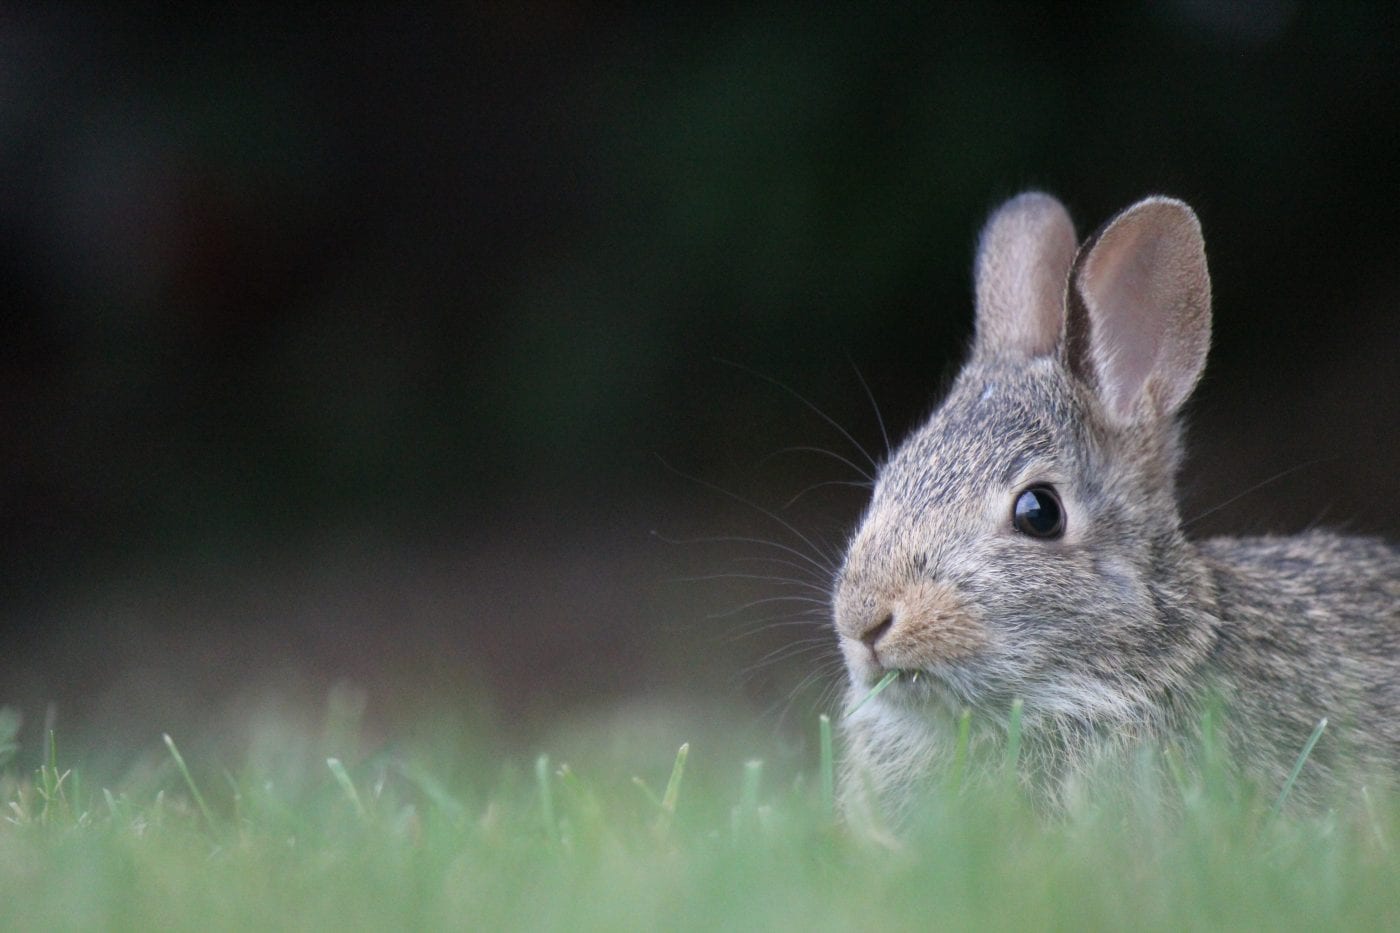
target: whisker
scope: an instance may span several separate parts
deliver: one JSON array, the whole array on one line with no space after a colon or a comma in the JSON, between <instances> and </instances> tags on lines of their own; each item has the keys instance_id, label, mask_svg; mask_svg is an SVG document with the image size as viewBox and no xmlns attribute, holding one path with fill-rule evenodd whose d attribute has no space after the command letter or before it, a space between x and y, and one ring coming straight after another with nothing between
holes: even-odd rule
<instances>
[{"instance_id":1,"label":"whisker","mask_svg":"<svg viewBox=\"0 0 1400 933\"><path fill-rule=\"evenodd\" d=\"M887 459L892 456L893 449L883 416L873 393L859 368L854 361L848 357L852 367L870 403L876 417L884 444Z\"/></svg>"},{"instance_id":2,"label":"whisker","mask_svg":"<svg viewBox=\"0 0 1400 933\"><path fill-rule=\"evenodd\" d=\"M814 529L809 533L817 540L819 546L825 549L822 553L844 553L845 547L840 547L834 546L832 541L827 536L825 532Z\"/></svg>"},{"instance_id":3,"label":"whisker","mask_svg":"<svg viewBox=\"0 0 1400 933\"><path fill-rule=\"evenodd\" d=\"M666 543L676 545L707 544L728 544L741 543L759 545L777 549L801 559L828 577L834 573L834 567L815 559L810 555L782 543L759 538L743 536L710 536L685 539L668 537L653 529L651 535ZM754 560L760 560L763 558L748 558Z\"/></svg>"},{"instance_id":4,"label":"whisker","mask_svg":"<svg viewBox=\"0 0 1400 933\"><path fill-rule=\"evenodd\" d=\"M800 573L812 573L810 568L776 557L754 556L741 556L733 558L734 563L771 563L788 567ZM814 585L819 585L825 590L829 590L831 583L830 575L824 575L814 580Z\"/></svg>"},{"instance_id":5,"label":"whisker","mask_svg":"<svg viewBox=\"0 0 1400 933\"><path fill-rule=\"evenodd\" d=\"M789 508L808 493L817 489L836 485L869 489L873 487L873 482L842 480L831 480L812 484L800 491L781 507L785 510Z\"/></svg>"},{"instance_id":6,"label":"whisker","mask_svg":"<svg viewBox=\"0 0 1400 933\"><path fill-rule=\"evenodd\" d=\"M815 664L797 683L797 690L815 679L839 671L844 671L844 666L841 662L840 654L834 653L829 657ZM834 643L827 643L825 647L835 648Z\"/></svg>"},{"instance_id":7,"label":"whisker","mask_svg":"<svg viewBox=\"0 0 1400 933\"><path fill-rule=\"evenodd\" d=\"M823 687L816 703L812 708L818 710L828 707L827 696L834 687L840 689L840 679L831 679L831 675L839 668L839 664L828 661L807 674L781 698L769 705L762 714L765 718L772 717L776 718L775 728L780 728L789 717L798 700L813 682L826 678L827 682Z\"/></svg>"},{"instance_id":8,"label":"whisker","mask_svg":"<svg viewBox=\"0 0 1400 933\"><path fill-rule=\"evenodd\" d=\"M844 674L844 667L838 656L818 666L803 677L791 692L794 699L799 691L805 689L811 684L820 680L825 680L814 705L817 710L829 708L833 705L833 701L840 693L845 683L845 678L839 675Z\"/></svg>"},{"instance_id":9,"label":"whisker","mask_svg":"<svg viewBox=\"0 0 1400 933\"><path fill-rule=\"evenodd\" d=\"M734 609L718 613L706 615L705 618L712 620L730 618L755 607L766 604L790 602L804 602L826 607L828 604L826 600L819 600L812 597L793 595L783 595L781 596L765 597L751 601Z\"/></svg>"},{"instance_id":10,"label":"whisker","mask_svg":"<svg viewBox=\"0 0 1400 933\"><path fill-rule=\"evenodd\" d=\"M830 610L828 605L819 606L813 606L803 609L797 609L779 614L771 615L756 619L740 619L736 621L736 626L760 626L772 622L790 620L804 620L826 624L830 622Z\"/></svg>"},{"instance_id":11,"label":"whisker","mask_svg":"<svg viewBox=\"0 0 1400 933\"><path fill-rule=\"evenodd\" d=\"M767 382L791 395L815 413L838 432L868 460L872 468L878 468L878 463L862 445L843 427L814 404L796 391L778 380L736 362L720 358L717 362L727 365Z\"/></svg>"},{"instance_id":12,"label":"whisker","mask_svg":"<svg viewBox=\"0 0 1400 933\"><path fill-rule=\"evenodd\" d=\"M795 689L782 691L781 698L765 708L763 713L765 717L771 715L780 706L786 712L797 698L799 691ZM763 669L771 667L778 662L774 661L760 665L756 665L742 672L735 680L736 686L746 686L755 682L759 674ZM813 674L819 677L830 676L836 672L835 665L828 662L822 667L803 676L803 683L807 683L807 678Z\"/></svg>"},{"instance_id":13,"label":"whisker","mask_svg":"<svg viewBox=\"0 0 1400 933\"><path fill-rule=\"evenodd\" d=\"M778 456L790 453L816 453L837 461L850 468L869 483L873 484L875 478L870 473L849 459L833 451L824 448L811 445L795 445L782 448L770 453L759 460L757 466L762 467Z\"/></svg>"},{"instance_id":14,"label":"whisker","mask_svg":"<svg viewBox=\"0 0 1400 933\"><path fill-rule=\"evenodd\" d=\"M827 628L827 619L814 617L802 619L797 618L776 620L767 620L762 624L752 629L743 631L730 636L727 640L731 642L739 642L778 629L794 627L802 627L809 628L814 627Z\"/></svg>"},{"instance_id":15,"label":"whisker","mask_svg":"<svg viewBox=\"0 0 1400 933\"><path fill-rule=\"evenodd\" d=\"M657 454L658 461L667 469L680 476L755 510L777 523L802 542L815 554L825 556L815 543L792 524L777 514L747 499L708 481L687 474L672 466Z\"/></svg>"},{"instance_id":16,"label":"whisker","mask_svg":"<svg viewBox=\"0 0 1400 933\"><path fill-rule=\"evenodd\" d=\"M709 536L689 539L673 538L651 531L655 537L672 544L751 545L758 552L728 557L731 568L720 572L675 578L680 582L732 581L771 585L776 592L706 616L708 620L730 620L715 627L730 630L721 636L727 642L762 646L762 654L733 675L737 683L746 684L760 677L770 681L780 669L783 696L765 715L781 710L780 721L787 719L798 705L805 707L815 691L819 708L826 708L843 690L845 665L838 640L831 627L830 588L841 562L842 542L829 540L837 533L801 528L782 513L816 490L831 486L872 488L880 462L851 433L804 396L782 382L737 363L721 360L724 364L756 377L790 395L834 429L858 453L858 457L818 446L795 445L772 452L757 461L761 467L783 454L814 454L835 461L859 477L818 482L801 489L775 511L720 486L679 469L658 455L657 459L666 470L761 515L782 529L781 541L746 535ZM853 361L851 365L875 413L887 458L892 448L887 427L868 383ZM770 614L755 610L777 606Z\"/></svg>"},{"instance_id":17,"label":"whisker","mask_svg":"<svg viewBox=\"0 0 1400 933\"><path fill-rule=\"evenodd\" d=\"M845 673L843 662L838 658L835 663L824 669L824 673L838 675L829 680L818 697L817 709L833 709L840 706L846 683L846 678L840 675Z\"/></svg>"},{"instance_id":18,"label":"whisker","mask_svg":"<svg viewBox=\"0 0 1400 933\"><path fill-rule=\"evenodd\" d=\"M749 665L749 669L756 669L791 657L795 654L810 653L819 650L825 650L835 647L835 640L827 633L795 639L766 652Z\"/></svg>"},{"instance_id":19,"label":"whisker","mask_svg":"<svg viewBox=\"0 0 1400 933\"><path fill-rule=\"evenodd\" d=\"M749 580L760 581L779 585L798 586L812 590L823 595L827 594L827 589L811 580L798 578L782 577L763 574L752 574L733 572L722 572L713 574L670 578L671 582L680 583L706 582L720 580Z\"/></svg>"},{"instance_id":20,"label":"whisker","mask_svg":"<svg viewBox=\"0 0 1400 933\"><path fill-rule=\"evenodd\" d=\"M1222 502L1182 522L1184 528L1222 509L1270 484L1294 473L1326 462L1340 459L1340 457L1322 457L1303 462L1283 470L1263 480L1252 485Z\"/></svg>"},{"instance_id":21,"label":"whisker","mask_svg":"<svg viewBox=\"0 0 1400 933\"><path fill-rule=\"evenodd\" d=\"M782 649L773 651L743 668L733 676L732 681L737 684L744 684L750 682L762 671L804 654L819 654L832 646L809 638L805 643L794 646L786 646ZM818 666L835 665L836 658L832 657L818 662Z\"/></svg>"},{"instance_id":22,"label":"whisker","mask_svg":"<svg viewBox=\"0 0 1400 933\"><path fill-rule=\"evenodd\" d=\"M821 650L828 650L831 646L831 640L827 638L813 638L801 639L772 650L761 657L750 666L749 670L756 670L763 667L775 664Z\"/></svg>"},{"instance_id":23,"label":"whisker","mask_svg":"<svg viewBox=\"0 0 1400 933\"><path fill-rule=\"evenodd\" d=\"M834 658L817 666L804 675L789 692L789 696L794 696L819 679L837 671L840 667L839 660Z\"/></svg>"}]
</instances>

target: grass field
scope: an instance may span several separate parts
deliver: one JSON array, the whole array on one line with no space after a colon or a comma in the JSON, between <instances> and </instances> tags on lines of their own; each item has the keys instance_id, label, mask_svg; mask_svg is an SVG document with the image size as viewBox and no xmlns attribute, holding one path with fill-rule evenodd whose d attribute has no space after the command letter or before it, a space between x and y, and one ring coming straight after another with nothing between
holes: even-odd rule
<instances>
[{"instance_id":1,"label":"grass field","mask_svg":"<svg viewBox=\"0 0 1400 933\"><path fill-rule=\"evenodd\" d=\"M293 729L209 757L186 758L177 740L158 738L114 786L99 786L66 765L62 736L47 741L38 768L19 767L31 750L15 747L15 716L2 712L0 733L0 929L926 929L943 928L1180 929L1185 928L1400 929L1400 805L1362 791L1346 806L1307 815L1274 812L1276 802L1209 774L1165 788L1154 783L1051 819L1037 813L992 764L983 781L945 785L898 843L874 841L839 828L831 804L831 755L823 750L805 768L777 769L722 745L688 748L668 763L642 747L633 761L599 737L601 752L576 766L546 757L504 757L449 728L423 730L415 740L343 761Z\"/></svg>"}]
</instances>

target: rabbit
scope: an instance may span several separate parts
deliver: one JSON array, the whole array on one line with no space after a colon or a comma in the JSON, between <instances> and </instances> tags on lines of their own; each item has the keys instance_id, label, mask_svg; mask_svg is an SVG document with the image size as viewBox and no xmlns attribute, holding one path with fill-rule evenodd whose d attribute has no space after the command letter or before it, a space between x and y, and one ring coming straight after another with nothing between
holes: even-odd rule
<instances>
[{"instance_id":1,"label":"rabbit","mask_svg":"<svg viewBox=\"0 0 1400 933\"><path fill-rule=\"evenodd\" d=\"M905 819L952 752L960 713L970 710L974 741L1005 741L1014 700L1021 700L1019 771L1025 783L1063 806L1096 763L1151 742L1191 748L1209 711L1232 767L1262 788L1280 789L1320 719L1330 719L1292 797L1320 801L1343 773L1394 775L1400 767L1400 548L1381 540L1315 531L1291 537L1189 539L1184 532L1174 489L1183 447L1179 413L1201 375L1210 341L1211 287L1200 223L1189 205L1169 197L1151 196L1123 210L1080 247L1067 210L1050 195L1027 191L994 211L981 234L975 265L975 334L969 357L942 404L883 464L834 582L834 625L849 678L840 800L848 816ZM869 693L889 670L901 673L883 692Z\"/></svg>"}]
</instances>

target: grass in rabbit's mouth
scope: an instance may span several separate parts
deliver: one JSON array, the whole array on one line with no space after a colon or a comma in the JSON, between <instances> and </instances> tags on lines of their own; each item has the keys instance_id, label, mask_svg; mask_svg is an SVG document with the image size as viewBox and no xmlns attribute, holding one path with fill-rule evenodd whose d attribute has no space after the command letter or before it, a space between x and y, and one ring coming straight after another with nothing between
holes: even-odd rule
<instances>
[{"instance_id":1,"label":"grass in rabbit's mouth","mask_svg":"<svg viewBox=\"0 0 1400 933\"><path fill-rule=\"evenodd\" d=\"M912 686L920 681L924 676L923 672L917 669L892 669L887 671L870 689L864 696L846 710L845 715L848 718L895 682L901 682Z\"/></svg>"},{"instance_id":2,"label":"grass in rabbit's mouth","mask_svg":"<svg viewBox=\"0 0 1400 933\"><path fill-rule=\"evenodd\" d=\"M105 788L64 759L76 752L46 739L39 750L18 745L14 718L0 709L0 929L295 928L431 929L460 927L603 929L1047 927L1100 928L1280 927L1386 928L1400 912L1399 802L1371 788L1347 805L1317 815L1269 814L1274 795L1252 792L1216 773L1191 777L1149 755L1112 793L1086 801L1061 819L1038 814L1014 781L943 781L896 846L874 846L842 829L835 814L835 767L841 748L830 717L817 717L808 765L783 764L783 752L711 730L691 748L679 740L575 734L589 760L577 766L545 754L502 762L499 747L438 732L387 753L359 755L354 737L317 741L290 725L263 732L250 749L192 738L149 741L139 766ZM1018 755L1002 748L981 764L1009 771Z\"/></svg>"},{"instance_id":3,"label":"grass in rabbit's mouth","mask_svg":"<svg viewBox=\"0 0 1400 933\"><path fill-rule=\"evenodd\" d=\"M902 671L898 669L891 669L884 674L878 682L874 684L867 694L849 708L845 715L849 717L871 700L882 692L902 676Z\"/></svg>"}]
</instances>

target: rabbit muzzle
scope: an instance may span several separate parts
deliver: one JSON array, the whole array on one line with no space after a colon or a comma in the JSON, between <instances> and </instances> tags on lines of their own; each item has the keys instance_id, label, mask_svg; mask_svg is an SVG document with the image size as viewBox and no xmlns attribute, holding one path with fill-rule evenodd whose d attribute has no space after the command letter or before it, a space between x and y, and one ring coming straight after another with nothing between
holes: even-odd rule
<instances>
[{"instance_id":1,"label":"rabbit muzzle","mask_svg":"<svg viewBox=\"0 0 1400 933\"><path fill-rule=\"evenodd\" d=\"M919 671L950 664L973 656L987 646L988 638L980 619L954 586L945 582L914 580L888 593L857 593L846 587L837 595L835 620L845 660L855 682L873 683L890 670Z\"/></svg>"}]
</instances>

